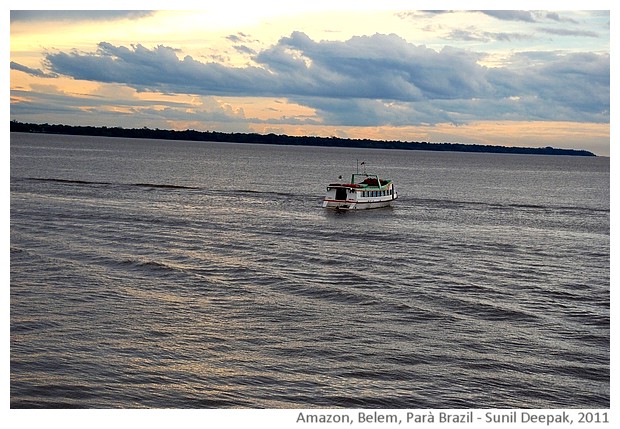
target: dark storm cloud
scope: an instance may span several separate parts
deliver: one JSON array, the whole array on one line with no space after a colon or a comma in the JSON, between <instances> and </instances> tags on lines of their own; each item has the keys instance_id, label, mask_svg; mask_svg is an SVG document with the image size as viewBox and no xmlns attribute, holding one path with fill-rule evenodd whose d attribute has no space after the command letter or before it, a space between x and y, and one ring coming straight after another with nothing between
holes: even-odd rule
<instances>
[{"instance_id":1,"label":"dark storm cloud","mask_svg":"<svg viewBox=\"0 0 620 429\"><path fill-rule=\"evenodd\" d=\"M120 19L137 19L151 15L155 12L149 11L127 10L121 10L117 11L113 10L11 10L10 15L10 19L11 23L22 22L45 21L108 21Z\"/></svg>"},{"instance_id":2,"label":"dark storm cloud","mask_svg":"<svg viewBox=\"0 0 620 429\"><path fill-rule=\"evenodd\" d=\"M189 56L179 59L177 50L161 45L150 49L140 45L127 47L101 43L95 53L61 52L47 54L46 64L51 72L86 80L121 83L143 91L212 95L285 97L320 111L328 122L341 124L364 123L382 124L456 122L463 120L513 117L525 120L554 119L554 115L569 120L609 121L609 55L545 53L541 56L523 54L514 56L511 68L487 68L480 65L481 54L449 47L445 47L439 52L424 46L414 45L393 34L354 37L346 41L314 41L302 32L295 32L254 56L257 66L233 67L211 62L200 62Z\"/></svg>"}]
</instances>

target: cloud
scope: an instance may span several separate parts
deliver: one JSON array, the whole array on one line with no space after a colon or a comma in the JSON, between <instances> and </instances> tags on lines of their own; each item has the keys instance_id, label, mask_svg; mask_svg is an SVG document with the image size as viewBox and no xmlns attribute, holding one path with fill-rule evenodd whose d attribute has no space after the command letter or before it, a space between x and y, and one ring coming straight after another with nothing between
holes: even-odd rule
<instances>
[{"instance_id":1,"label":"cloud","mask_svg":"<svg viewBox=\"0 0 620 429\"><path fill-rule=\"evenodd\" d=\"M431 10L427 10L423 11L407 11L397 12L395 15L402 19L415 19L427 16L431 16L466 12L481 13L499 20L510 21L518 21L532 23L536 22L536 20L533 13L528 11L512 10ZM559 16L555 13L551 12L547 14L547 18L559 20Z\"/></svg>"},{"instance_id":2,"label":"cloud","mask_svg":"<svg viewBox=\"0 0 620 429\"><path fill-rule=\"evenodd\" d=\"M476 62L479 56L465 51L447 48L439 52L424 46L416 46L393 34L389 35L357 36L343 42L322 41L317 43L303 33L295 32L289 37L282 38L277 45L263 51L255 58L257 62L290 83L286 87L296 88L293 94L338 98L357 98L414 101L437 98L466 97L474 94L485 84L480 78L480 67Z\"/></svg>"},{"instance_id":3,"label":"cloud","mask_svg":"<svg viewBox=\"0 0 620 429\"><path fill-rule=\"evenodd\" d=\"M566 18L560 17L558 13L554 12L549 12L545 14L545 18L546 18L559 22L566 22L575 23L573 24L579 23L575 20L570 18Z\"/></svg>"},{"instance_id":4,"label":"cloud","mask_svg":"<svg viewBox=\"0 0 620 429\"><path fill-rule=\"evenodd\" d=\"M46 73L39 69L34 69L20 64L12 61L10 63L10 69L15 70L21 71L36 77L51 78L55 78L59 75L55 73Z\"/></svg>"},{"instance_id":5,"label":"cloud","mask_svg":"<svg viewBox=\"0 0 620 429\"><path fill-rule=\"evenodd\" d=\"M556 53L522 53L515 56L513 67L495 70L488 76L500 95L532 100L530 108L537 106L537 110L530 112L535 119L550 119L601 122L609 121L610 95L610 56L591 53L560 54Z\"/></svg>"},{"instance_id":6,"label":"cloud","mask_svg":"<svg viewBox=\"0 0 620 429\"><path fill-rule=\"evenodd\" d=\"M554 12L548 12L545 16L546 18L551 19L555 21L560 21L560 18L558 14Z\"/></svg>"},{"instance_id":7,"label":"cloud","mask_svg":"<svg viewBox=\"0 0 620 429\"><path fill-rule=\"evenodd\" d=\"M235 34L225 37L229 40L235 43L241 43L243 40L243 38L236 34Z\"/></svg>"},{"instance_id":8,"label":"cloud","mask_svg":"<svg viewBox=\"0 0 620 429\"><path fill-rule=\"evenodd\" d=\"M388 101L384 100L343 98L341 99L312 97L308 98L295 99L301 104L311 107L322 120L322 125L341 126L357 126L361 127L376 126L403 126L442 123L457 123L458 118L441 108L441 101L417 102Z\"/></svg>"},{"instance_id":9,"label":"cloud","mask_svg":"<svg viewBox=\"0 0 620 429\"><path fill-rule=\"evenodd\" d=\"M60 52L47 54L45 62L53 72L84 80L111 83L121 83L142 91L160 91L166 93L222 94L254 92L261 93L272 93L270 86L274 84L267 71L258 67L232 68L216 63L202 63L186 55L182 60L177 57L178 50L162 45L149 49L139 44L130 47L116 46L106 42L100 42L96 53Z\"/></svg>"},{"instance_id":10,"label":"cloud","mask_svg":"<svg viewBox=\"0 0 620 429\"><path fill-rule=\"evenodd\" d=\"M493 42L491 41L510 42L516 40L523 40L532 39L532 36L524 33L518 33L492 32L472 30L465 30L460 29L456 30L452 30L446 38L449 40L472 41L479 42Z\"/></svg>"},{"instance_id":11,"label":"cloud","mask_svg":"<svg viewBox=\"0 0 620 429\"><path fill-rule=\"evenodd\" d=\"M212 97L195 97L190 100L186 97L177 98L169 97L167 101L155 96L158 100L139 98L134 90L114 85L104 85L94 94L70 94L51 85L32 84L30 90L11 90L11 115L26 121L57 123L65 123L67 117L72 117L76 123L95 125L136 127L135 117L139 117L141 126L161 127L163 123L178 129L210 127L222 131L251 131L247 122L261 122L253 118L247 118L242 108L233 108L230 104Z\"/></svg>"},{"instance_id":12,"label":"cloud","mask_svg":"<svg viewBox=\"0 0 620 429\"><path fill-rule=\"evenodd\" d=\"M587 37L598 38L599 34L593 31L575 30L568 29L562 28L542 28L538 30L540 31L549 34L564 36Z\"/></svg>"},{"instance_id":13,"label":"cloud","mask_svg":"<svg viewBox=\"0 0 620 429\"><path fill-rule=\"evenodd\" d=\"M239 32L235 34L232 34L226 37L229 40L235 43L250 42L257 41L254 39L252 39L250 35L242 32Z\"/></svg>"},{"instance_id":14,"label":"cloud","mask_svg":"<svg viewBox=\"0 0 620 429\"><path fill-rule=\"evenodd\" d=\"M478 11L484 14L495 18L501 20L511 21L536 22L532 13L528 11L510 10L482 10Z\"/></svg>"},{"instance_id":15,"label":"cloud","mask_svg":"<svg viewBox=\"0 0 620 429\"><path fill-rule=\"evenodd\" d=\"M99 43L97 52L87 53L75 51L47 53L46 64L51 73L86 80L123 84L141 91L247 97L282 97L315 109L326 123L368 125L453 122L458 123L475 119L509 118L513 120L537 120L548 119L603 122L609 121L609 55L582 53L563 54L556 52L514 54L508 67L488 68L479 64L482 54L450 47L437 51L422 45L415 45L394 34L387 35L357 36L345 41L315 41L302 32L295 32L253 56L254 66L232 67L213 62L200 62L189 56L181 57L180 50L161 45L151 48L142 45L116 46L105 42Z\"/></svg>"},{"instance_id":16,"label":"cloud","mask_svg":"<svg viewBox=\"0 0 620 429\"><path fill-rule=\"evenodd\" d=\"M253 58L259 66L229 67L216 63L202 63L189 56L179 59L177 50L161 45L149 49L141 45L133 45L129 48L101 42L96 53L62 52L46 54L46 64L52 72L91 81L124 83L137 89L167 92L186 92L200 94L343 97L364 98L381 98L412 101L428 98L446 98L475 95L484 84L479 78L481 67L475 63L479 56L448 48L439 53L423 46L414 46L395 35L380 35L355 37L346 42L315 42L303 33L295 32L289 37L282 38L276 45L260 52Z\"/></svg>"},{"instance_id":17,"label":"cloud","mask_svg":"<svg viewBox=\"0 0 620 429\"><path fill-rule=\"evenodd\" d=\"M256 55L256 51L244 45L235 45L234 48L237 51L242 54L251 55Z\"/></svg>"},{"instance_id":18,"label":"cloud","mask_svg":"<svg viewBox=\"0 0 620 429\"><path fill-rule=\"evenodd\" d=\"M10 19L11 23L24 22L53 21L61 22L64 21L110 21L122 19L138 19L152 15L156 12L150 11L128 10L11 10L10 15Z\"/></svg>"}]
</instances>

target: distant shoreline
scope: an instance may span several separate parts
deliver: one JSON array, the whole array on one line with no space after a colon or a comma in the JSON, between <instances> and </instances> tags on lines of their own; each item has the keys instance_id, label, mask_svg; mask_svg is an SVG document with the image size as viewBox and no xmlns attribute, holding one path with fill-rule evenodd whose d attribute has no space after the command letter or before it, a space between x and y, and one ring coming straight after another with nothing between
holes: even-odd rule
<instances>
[{"instance_id":1,"label":"distant shoreline","mask_svg":"<svg viewBox=\"0 0 620 429\"><path fill-rule=\"evenodd\" d=\"M250 133L227 133L212 131L204 131L186 130L182 131L140 128L100 127L22 123L17 121L10 121L10 132L57 134L156 139L194 141L288 145L385 149L444 151L484 153L530 154L539 155L597 156L593 153L585 150L567 149L548 147L533 148L529 147L514 147L472 144L389 141L382 141L366 139L352 139L333 137L296 136Z\"/></svg>"}]
</instances>

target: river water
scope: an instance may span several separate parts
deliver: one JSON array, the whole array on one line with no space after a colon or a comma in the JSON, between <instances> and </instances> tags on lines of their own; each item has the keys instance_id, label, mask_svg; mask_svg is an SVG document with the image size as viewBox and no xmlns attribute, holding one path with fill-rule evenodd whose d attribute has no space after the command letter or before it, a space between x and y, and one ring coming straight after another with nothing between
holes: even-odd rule
<instances>
[{"instance_id":1,"label":"river water","mask_svg":"<svg viewBox=\"0 0 620 429\"><path fill-rule=\"evenodd\" d=\"M10 219L10 407L16 408L609 408L610 400L610 158L453 153L140 140L16 133L11 135ZM320 208L326 185L355 171L357 160L366 162L366 170L394 180L400 196L392 208L341 213Z\"/></svg>"}]
</instances>

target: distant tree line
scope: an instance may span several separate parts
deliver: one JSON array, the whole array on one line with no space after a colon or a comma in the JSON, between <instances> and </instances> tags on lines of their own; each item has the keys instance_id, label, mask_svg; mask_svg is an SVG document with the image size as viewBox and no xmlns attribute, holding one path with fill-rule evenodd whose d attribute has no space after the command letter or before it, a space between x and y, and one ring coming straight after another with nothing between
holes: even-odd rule
<instances>
[{"instance_id":1,"label":"distant tree line","mask_svg":"<svg viewBox=\"0 0 620 429\"><path fill-rule=\"evenodd\" d=\"M246 133L227 133L212 131L204 131L186 130L182 131L141 128L78 126L23 123L16 121L10 121L10 132L17 132L58 134L134 138L198 141L245 143L285 145L326 146L346 147L438 151L475 152L498 153L582 156L597 156L591 152L585 150L563 149L548 147L533 148L454 143L409 142L397 141L381 141L366 139L351 139L334 137L294 136L270 134Z\"/></svg>"}]
</instances>

